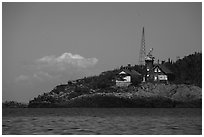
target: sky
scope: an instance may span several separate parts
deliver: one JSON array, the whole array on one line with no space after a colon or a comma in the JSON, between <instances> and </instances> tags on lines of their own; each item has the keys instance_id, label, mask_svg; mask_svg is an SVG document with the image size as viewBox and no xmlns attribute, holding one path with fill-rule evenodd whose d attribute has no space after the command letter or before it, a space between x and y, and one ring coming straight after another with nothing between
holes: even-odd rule
<instances>
[{"instance_id":1,"label":"sky","mask_svg":"<svg viewBox=\"0 0 204 137\"><path fill-rule=\"evenodd\" d=\"M202 2L192 3L157 3L159 2L151 3L148 2L142 3L135 2L131 3L73 3L68 2L64 3L30 3L32 2L22 3L4 2L2 5L2 101L11 100L23 102L27 102L40 94L51 91L57 85L65 83L69 80L72 80L89 76L97 75L104 71L111 70L129 64L133 65L138 64L141 44L142 29L144 26L145 34L146 51L148 52L150 48L153 48L153 55L156 59L163 60L170 58L175 61L177 57L182 58L187 55L202 51Z\"/></svg>"}]
</instances>

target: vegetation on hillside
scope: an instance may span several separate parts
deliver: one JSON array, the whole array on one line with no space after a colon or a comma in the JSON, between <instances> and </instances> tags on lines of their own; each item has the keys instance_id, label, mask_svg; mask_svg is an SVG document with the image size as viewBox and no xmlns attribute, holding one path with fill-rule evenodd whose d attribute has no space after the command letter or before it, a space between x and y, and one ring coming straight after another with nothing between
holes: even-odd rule
<instances>
[{"instance_id":1,"label":"vegetation on hillside","mask_svg":"<svg viewBox=\"0 0 204 137\"><path fill-rule=\"evenodd\" d=\"M169 59L167 60L169 61L164 64L173 72L175 76L175 81L174 79L173 83L178 84L186 84L195 85L201 87L202 87L202 53L195 52L195 53L184 57L183 59L179 59L175 62L171 61L171 59Z\"/></svg>"},{"instance_id":2,"label":"vegetation on hillside","mask_svg":"<svg viewBox=\"0 0 204 137\"><path fill-rule=\"evenodd\" d=\"M182 84L195 85L201 87L202 87L202 53L196 52L195 53L184 57L183 59L177 59L174 63L169 57L168 61L165 61L164 65L168 68L173 72L174 77L170 82L174 84ZM120 70L120 69L128 67L137 71L141 74L144 74L145 71L143 66L138 65L134 65L136 66L121 66L120 68L109 71L103 72L102 71L101 75L92 77L88 77L86 82L90 83L95 88L104 88L112 86L116 83L114 81L115 76ZM138 85L141 83L141 78L139 78L134 80L133 85L137 86Z\"/></svg>"}]
</instances>

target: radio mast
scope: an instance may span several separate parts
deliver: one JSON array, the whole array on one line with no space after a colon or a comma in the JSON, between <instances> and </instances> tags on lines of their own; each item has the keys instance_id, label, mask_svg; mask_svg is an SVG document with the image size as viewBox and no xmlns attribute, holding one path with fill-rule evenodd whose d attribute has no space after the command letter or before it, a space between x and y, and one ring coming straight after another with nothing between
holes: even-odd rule
<instances>
[{"instance_id":1,"label":"radio mast","mask_svg":"<svg viewBox=\"0 0 204 137\"><path fill-rule=\"evenodd\" d=\"M141 45L139 59L139 65L143 65L141 66L145 65L145 58L146 54L145 47L145 40L144 27L143 28L142 34Z\"/></svg>"}]
</instances>

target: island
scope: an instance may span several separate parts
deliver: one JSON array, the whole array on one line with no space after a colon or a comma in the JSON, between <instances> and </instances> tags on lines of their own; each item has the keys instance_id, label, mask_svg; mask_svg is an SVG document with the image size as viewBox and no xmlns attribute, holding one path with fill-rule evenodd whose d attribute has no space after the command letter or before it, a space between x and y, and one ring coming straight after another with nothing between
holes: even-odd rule
<instances>
[{"instance_id":1,"label":"island","mask_svg":"<svg viewBox=\"0 0 204 137\"><path fill-rule=\"evenodd\" d=\"M175 77L172 81L158 82L152 82L147 80L144 82L144 77L139 75L144 73L144 69L138 65L133 66L129 65L125 67L121 66L122 67L109 71L103 72L98 76L85 77L81 79L78 79L73 81L69 81L65 84L58 85L51 91L38 96L33 99L29 101L28 107L34 108L39 107L131 107L145 107L152 108L165 107L169 108L180 107L202 107L202 53L194 53L194 54L187 56L182 59L178 59L176 62L172 62L170 59L166 62L162 62L163 65L170 68ZM127 72L129 71L124 71L124 67L127 70L133 70L137 72L138 76L132 80L130 84L122 85L121 84L117 85L118 78L122 79L119 74L122 72ZM155 69L162 68L158 65L155 65ZM129 78L125 79L125 81L123 76L123 81L128 82ZM145 76L149 75L147 72ZM166 77L163 78L166 80Z\"/></svg>"}]
</instances>

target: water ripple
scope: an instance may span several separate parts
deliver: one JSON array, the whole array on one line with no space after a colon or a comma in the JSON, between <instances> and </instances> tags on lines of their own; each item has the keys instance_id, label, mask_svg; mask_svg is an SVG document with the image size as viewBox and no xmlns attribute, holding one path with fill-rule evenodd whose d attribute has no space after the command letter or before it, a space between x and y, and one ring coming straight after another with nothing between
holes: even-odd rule
<instances>
[{"instance_id":1,"label":"water ripple","mask_svg":"<svg viewBox=\"0 0 204 137\"><path fill-rule=\"evenodd\" d=\"M40 110L44 113L38 113L39 109L32 110L33 113L29 115L25 115L23 111L21 116L19 112L18 112L18 116L8 113L7 116L5 111L2 120L2 132L5 136L5 134L15 135L24 134L29 134L45 135L49 134L54 135L58 134L67 135L82 135L80 134L89 135L95 135L99 134L106 135L152 135L157 134L170 135L177 134L181 135L190 134L192 135L197 134L202 134L202 120L201 109L180 109L180 111L177 109L127 109L88 109L81 111L80 109L76 110L75 108L73 113L78 114L73 116L71 112L74 109L56 109L52 115L46 114L52 110L46 112L44 108ZM70 111L67 115L65 110ZM36 110L38 114L34 114ZM187 113L183 113L184 110ZM16 111L19 111L17 108Z\"/></svg>"}]
</instances>

